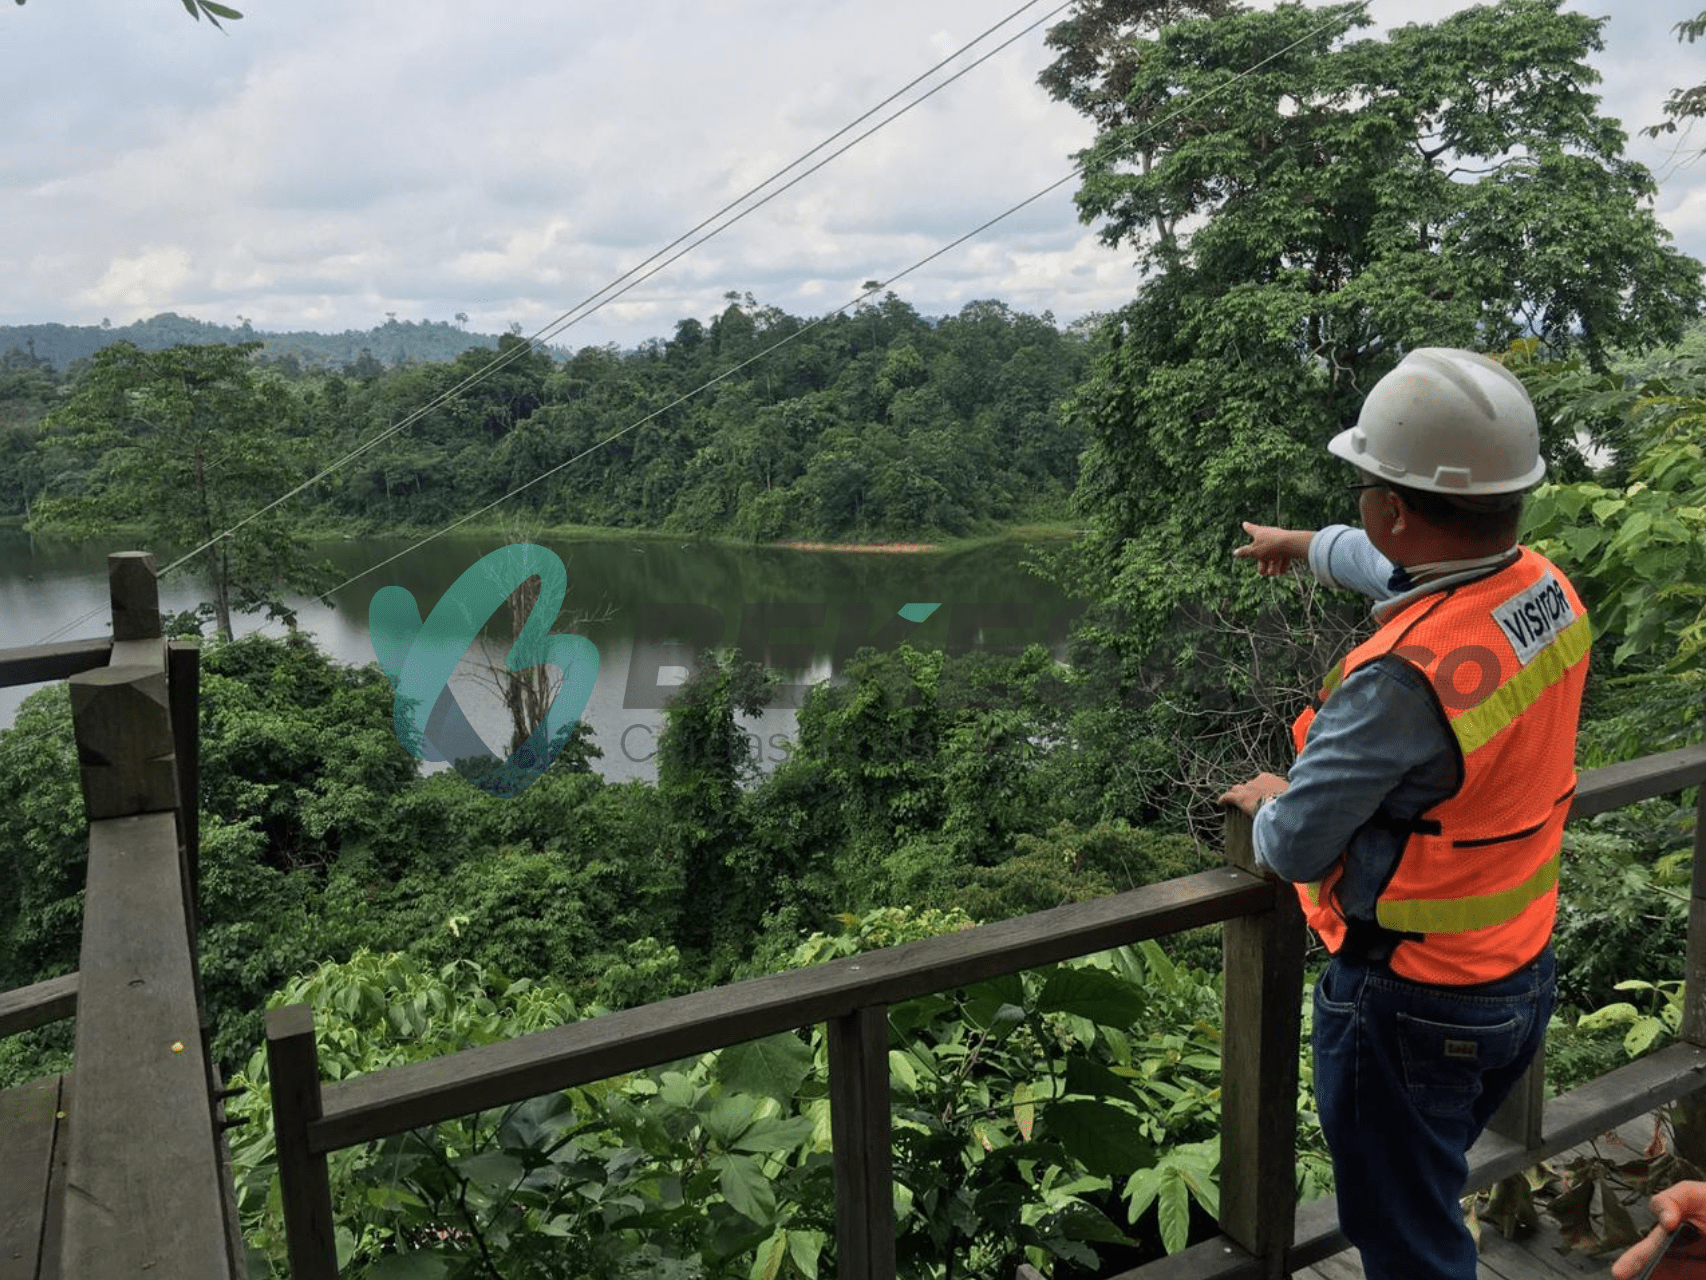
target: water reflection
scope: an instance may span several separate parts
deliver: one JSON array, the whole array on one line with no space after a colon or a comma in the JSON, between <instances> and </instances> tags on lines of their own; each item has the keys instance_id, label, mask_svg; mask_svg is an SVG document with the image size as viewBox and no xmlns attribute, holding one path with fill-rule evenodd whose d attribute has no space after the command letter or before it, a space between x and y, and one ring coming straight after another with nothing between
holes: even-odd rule
<instances>
[{"instance_id":1,"label":"water reflection","mask_svg":"<svg viewBox=\"0 0 1706 1280\"><path fill-rule=\"evenodd\" d=\"M618 540L546 541L569 566L569 596L555 629L584 634L600 648L600 673L585 714L604 757L594 765L609 779L653 778L663 703L702 649L735 646L777 673L783 683L771 708L744 725L755 761L771 769L793 749L796 710L810 685L833 677L860 647L892 648L902 640L925 647L1018 649L1042 641L1061 654L1076 606L1023 566L1032 549L1017 542L994 544L955 554L846 553ZM107 633L106 549L49 542L14 531L0 531L0 647ZM339 661L363 665L374 659L367 628L367 605L380 586L408 587L426 614L460 573L503 542L494 537L446 538L416 549L335 591L331 609L315 600L291 597L301 627ZM501 664L508 647L508 619L495 617L484 633L485 654L472 650L451 682L475 729L495 749L508 743L510 724L492 686L487 663ZM343 578L360 573L410 545L395 538L336 543L325 552ZM162 608L188 611L205 596L192 568L162 580ZM923 601L942 604L924 623L914 624L896 615L901 605ZM0 725L10 724L27 689L0 689ZM236 619L236 631L282 634L282 625L251 616Z\"/></svg>"}]
</instances>

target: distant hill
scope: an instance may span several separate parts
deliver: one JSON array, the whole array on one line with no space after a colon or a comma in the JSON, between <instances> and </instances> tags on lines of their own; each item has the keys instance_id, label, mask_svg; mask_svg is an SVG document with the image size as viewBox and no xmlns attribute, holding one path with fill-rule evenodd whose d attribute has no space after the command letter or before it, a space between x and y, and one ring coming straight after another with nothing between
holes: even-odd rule
<instances>
[{"instance_id":1,"label":"distant hill","mask_svg":"<svg viewBox=\"0 0 1706 1280\"><path fill-rule=\"evenodd\" d=\"M159 350L181 344L230 343L258 340L264 344L261 357L271 360L294 360L305 368L340 368L358 362L364 353L385 365L451 361L462 352L477 347L497 349L499 335L472 333L447 322L389 320L383 325L365 331L347 330L336 335L301 331L272 334L249 327L214 324L168 312L121 327L107 325L71 326L54 323L0 327L0 355L16 349L63 371L74 361L87 358L113 342L128 341L145 350Z\"/></svg>"}]
</instances>

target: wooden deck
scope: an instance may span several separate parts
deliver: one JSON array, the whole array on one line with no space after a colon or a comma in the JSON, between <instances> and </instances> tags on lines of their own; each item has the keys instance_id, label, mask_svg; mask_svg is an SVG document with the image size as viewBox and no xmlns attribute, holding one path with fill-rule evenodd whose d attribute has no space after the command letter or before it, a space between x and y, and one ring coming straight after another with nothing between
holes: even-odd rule
<instances>
[{"instance_id":1,"label":"wooden deck","mask_svg":"<svg viewBox=\"0 0 1706 1280\"><path fill-rule=\"evenodd\" d=\"M6 1136L5 1158L0 1161L0 1280L56 1280L60 1275L59 1207L63 1200L68 1143L68 1114L71 1079L70 1074L46 1078L0 1093L0 1132Z\"/></svg>"},{"instance_id":2,"label":"wooden deck","mask_svg":"<svg viewBox=\"0 0 1706 1280\"><path fill-rule=\"evenodd\" d=\"M1555 1280L1559 1277L1608 1277L1611 1263L1622 1250L1615 1249L1593 1256L1569 1248L1563 1240L1558 1223L1546 1210L1550 1196L1536 1196L1540 1230L1517 1240L1507 1239L1494 1224L1482 1221L1479 1280ZM1546 1162L1550 1168L1561 1171L1578 1158L1597 1154L1617 1165L1638 1157L1653 1133L1654 1122L1650 1116L1636 1119L1614 1131L1615 1137L1604 1136ZM1298 1280L1363 1280L1364 1274L1357 1252L1352 1248L1292 1274ZM1626 1191L1623 1198L1637 1228L1645 1232L1653 1222L1645 1194L1630 1198Z\"/></svg>"}]
</instances>

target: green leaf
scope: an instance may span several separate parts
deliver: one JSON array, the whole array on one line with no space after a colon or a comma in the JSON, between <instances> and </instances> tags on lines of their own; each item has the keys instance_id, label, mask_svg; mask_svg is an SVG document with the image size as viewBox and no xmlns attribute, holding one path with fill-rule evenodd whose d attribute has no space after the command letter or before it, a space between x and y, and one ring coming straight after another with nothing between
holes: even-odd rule
<instances>
[{"instance_id":1,"label":"green leaf","mask_svg":"<svg viewBox=\"0 0 1706 1280\"><path fill-rule=\"evenodd\" d=\"M515 1156L503 1151L490 1151L460 1158L454 1162L455 1169L474 1186L489 1192L505 1190L514 1185L525 1175L525 1167Z\"/></svg>"},{"instance_id":2,"label":"green leaf","mask_svg":"<svg viewBox=\"0 0 1706 1280\"><path fill-rule=\"evenodd\" d=\"M716 1100L701 1122L705 1130L721 1147L728 1148L745 1132L752 1123L758 1100L748 1094L728 1093Z\"/></svg>"},{"instance_id":3,"label":"green leaf","mask_svg":"<svg viewBox=\"0 0 1706 1280\"><path fill-rule=\"evenodd\" d=\"M1050 1104L1042 1113L1048 1133L1059 1140L1069 1155L1092 1173L1105 1176L1119 1176L1153 1162L1153 1148L1143 1133L1141 1123L1132 1113L1102 1102L1070 1100Z\"/></svg>"},{"instance_id":4,"label":"green leaf","mask_svg":"<svg viewBox=\"0 0 1706 1280\"><path fill-rule=\"evenodd\" d=\"M231 20L237 20L243 17L242 13L222 4L216 3L212 0L199 0L202 9L213 15Z\"/></svg>"},{"instance_id":5,"label":"green leaf","mask_svg":"<svg viewBox=\"0 0 1706 1280\"><path fill-rule=\"evenodd\" d=\"M755 1161L745 1155L723 1155L715 1158L710 1164L719 1171L719 1187L724 1198L733 1209L763 1227L772 1223L776 1215L776 1199L774 1186L764 1175Z\"/></svg>"},{"instance_id":6,"label":"green leaf","mask_svg":"<svg viewBox=\"0 0 1706 1280\"><path fill-rule=\"evenodd\" d=\"M1608 1027L1624 1025L1634 1022L1639 1016L1637 1009L1631 1004L1624 1002L1616 1002L1582 1016L1577 1023L1577 1029L1583 1031L1597 1031Z\"/></svg>"},{"instance_id":7,"label":"green leaf","mask_svg":"<svg viewBox=\"0 0 1706 1280\"><path fill-rule=\"evenodd\" d=\"M1665 1032L1664 1025L1658 1018L1647 1016L1638 1020L1625 1035L1624 1042L1625 1050L1631 1058L1639 1056L1647 1051Z\"/></svg>"},{"instance_id":8,"label":"green leaf","mask_svg":"<svg viewBox=\"0 0 1706 1280\"><path fill-rule=\"evenodd\" d=\"M1099 1062L1080 1054L1067 1056L1063 1090L1068 1094L1083 1094L1104 1098L1120 1098L1135 1102L1138 1096L1130 1081Z\"/></svg>"},{"instance_id":9,"label":"green leaf","mask_svg":"<svg viewBox=\"0 0 1706 1280\"><path fill-rule=\"evenodd\" d=\"M340 1271L346 1266L354 1253L356 1245L356 1238L354 1234L348 1227L338 1225L335 1229L335 1250Z\"/></svg>"},{"instance_id":10,"label":"green leaf","mask_svg":"<svg viewBox=\"0 0 1706 1280\"><path fill-rule=\"evenodd\" d=\"M788 1234L789 1253L800 1272L810 1280L817 1280L819 1260L826 1241L825 1232L792 1230Z\"/></svg>"},{"instance_id":11,"label":"green leaf","mask_svg":"<svg viewBox=\"0 0 1706 1280\"><path fill-rule=\"evenodd\" d=\"M1104 1214L1092 1205L1077 1201L1063 1209L1059 1216L1059 1228L1062 1234L1070 1239L1089 1242L1113 1244L1131 1244L1130 1238Z\"/></svg>"},{"instance_id":12,"label":"green leaf","mask_svg":"<svg viewBox=\"0 0 1706 1280\"><path fill-rule=\"evenodd\" d=\"M1108 971L1094 968L1060 968L1050 975L1039 997L1039 1011L1066 1013L1118 1027L1131 1025L1141 1018L1148 1002L1141 990Z\"/></svg>"},{"instance_id":13,"label":"green leaf","mask_svg":"<svg viewBox=\"0 0 1706 1280\"><path fill-rule=\"evenodd\" d=\"M787 1242L788 1232L784 1229L778 1228L756 1251L750 1274L750 1280L776 1280L789 1251Z\"/></svg>"},{"instance_id":14,"label":"green leaf","mask_svg":"<svg viewBox=\"0 0 1706 1280\"><path fill-rule=\"evenodd\" d=\"M722 1051L717 1060L715 1077L729 1089L774 1098L785 1104L792 1100L800 1085L812 1070L812 1051L797 1035L783 1033L760 1040L732 1046Z\"/></svg>"},{"instance_id":15,"label":"green leaf","mask_svg":"<svg viewBox=\"0 0 1706 1280\"><path fill-rule=\"evenodd\" d=\"M1163 1173L1158 1190L1157 1207L1162 1244L1168 1254L1177 1253L1184 1248L1188 1240L1189 1218L1189 1198L1186 1184L1176 1168L1168 1167Z\"/></svg>"},{"instance_id":16,"label":"green leaf","mask_svg":"<svg viewBox=\"0 0 1706 1280\"><path fill-rule=\"evenodd\" d=\"M1035 1087L1029 1082L1022 1081L1013 1086L1012 1101L1015 1124L1023 1139L1027 1141L1031 1140L1035 1117L1034 1099L1044 1096L1046 1091L1039 1086Z\"/></svg>"},{"instance_id":17,"label":"green leaf","mask_svg":"<svg viewBox=\"0 0 1706 1280\"><path fill-rule=\"evenodd\" d=\"M918 1082L916 1071L908 1054L899 1050L890 1050L888 1056L889 1069L892 1081L900 1090L910 1094L916 1092Z\"/></svg>"},{"instance_id":18,"label":"green leaf","mask_svg":"<svg viewBox=\"0 0 1706 1280\"><path fill-rule=\"evenodd\" d=\"M803 1146L812 1140L815 1125L812 1117L796 1116L783 1120L771 1118L757 1121L729 1145L738 1150L755 1153L790 1151Z\"/></svg>"},{"instance_id":19,"label":"green leaf","mask_svg":"<svg viewBox=\"0 0 1706 1280\"><path fill-rule=\"evenodd\" d=\"M364 1273L372 1280L440 1280L449 1275L452 1267L452 1260L434 1252L416 1251L407 1253L389 1254L381 1257Z\"/></svg>"}]
</instances>

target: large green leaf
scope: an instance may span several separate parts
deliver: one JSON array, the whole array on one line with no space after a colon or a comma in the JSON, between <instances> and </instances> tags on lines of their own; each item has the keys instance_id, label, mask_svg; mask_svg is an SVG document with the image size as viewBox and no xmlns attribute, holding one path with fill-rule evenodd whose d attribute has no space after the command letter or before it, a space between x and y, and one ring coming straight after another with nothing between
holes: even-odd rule
<instances>
[{"instance_id":1,"label":"large green leaf","mask_svg":"<svg viewBox=\"0 0 1706 1280\"><path fill-rule=\"evenodd\" d=\"M1157 1196L1158 1219L1163 1246L1168 1254L1176 1253L1184 1248L1188 1238L1189 1216L1189 1201L1188 1188L1178 1169L1170 1166L1163 1173Z\"/></svg>"},{"instance_id":2,"label":"large green leaf","mask_svg":"<svg viewBox=\"0 0 1706 1280\"><path fill-rule=\"evenodd\" d=\"M757 1101L751 1094L727 1093L716 1100L702 1120L705 1131L721 1146L728 1149L752 1124Z\"/></svg>"},{"instance_id":3,"label":"large green leaf","mask_svg":"<svg viewBox=\"0 0 1706 1280\"><path fill-rule=\"evenodd\" d=\"M452 1268L452 1260L436 1253L419 1251L385 1255L364 1273L371 1280L440 1280L449 1274Z\"/></svg>"},{"instance_id":4,"label":"large green leaf","mask_svg":"<svg viewBox=\"0 0 1706 1280\"><path fill-rule=\"evenodd\" d=\"M730 1144L736 1150L757 1153L788 1151L805 1145L812 1139L815 1126L812 1117L796 1116L784 1120L764 1119L755 1122Z\"/></svg>"},{"instance_id":5,"label":"large green leaf","mask_svg":"<svg viewBox=\"0 0 1706 1280\"><path fill-rule=\"evenodd\" d=\"M719 1187L726 1201L738 1212L762 1226L770 1225L776 1217L776 1195L774 1186L764 1175L755 1161L745 1155L724 1155L714 1159L711 1164L718 1169Z\"/></svg>"},{"instance_id":6,"label":"large green leaf","mask_svg":"<svg viewBox=\"0 0 1706 1280\"><path fill-rule=\"evenodd\" d=\"M1136 1102L1137 1093L1130 1080L1117 1074L1101 1063L1080 1053L1067 1056L1064 1083L1064 1093L1120 1098Z\"/></svg>"},{"instance_id":7,"label":"large green leaf","mask_svg":"<svg viewBox=\"0 0 1706 1280\"><path fill-rule=\"evenodd\" d=\"M1047 1132L1059 1140L1069 1155L1092 1173L1108 1176L1123 1175L1152 1162L1154 1153L1137 1117L1130 1112L1104 1102L1083 1100L1069 1100L1050 1104L1042 1113Z\"/></svg>"},{"instance_id":8,"label":"large green leaf","mask_svg":"<svg viewBox=\"0 0 1706 1280\"><path fill-rule=\"evenodd\" d=\"M1091 968L1060 968L1050 975L1038 1000L1038 1008L1045 1012L1060 1012L1079 1016L1098 1023L1105 1023L1118 1027L1132 1025L1141 1017L1148 1002L1142 990L1108 971Z\"/></svg>"},{"instance_id":9,"label":"large green leaf","mask_svg":"<svg viewBox=\"0 0 1706 1280\"><path fill-rule=\"evenodd\" d=\"M812 1069L812 1052L795 1034L783 1033L760 1040L732 1046L722 1051L716 1063L716 1077L729 1089L774 1098L785 1104L792 1100L800 1085Z\"/></svg>"}]
</instances>

